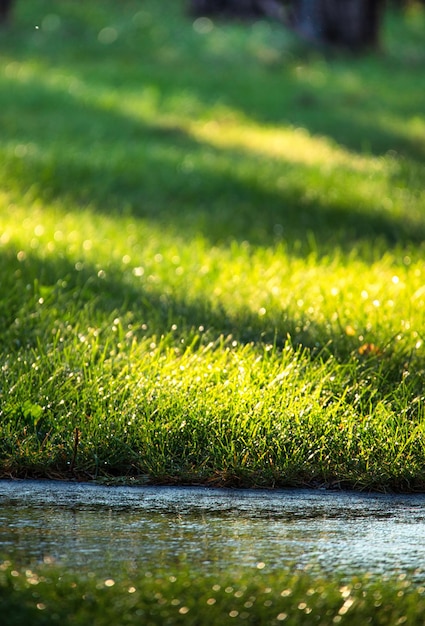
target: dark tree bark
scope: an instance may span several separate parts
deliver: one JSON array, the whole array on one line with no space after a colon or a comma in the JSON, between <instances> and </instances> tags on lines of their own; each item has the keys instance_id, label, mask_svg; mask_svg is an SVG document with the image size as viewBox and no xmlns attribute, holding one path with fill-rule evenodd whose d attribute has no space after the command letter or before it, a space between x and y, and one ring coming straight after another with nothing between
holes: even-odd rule
<instances>
[{"instance_id":1,"label":"dark tree bark","mask_svg":"<svg viewBox=\"0 0 425 626\"><path fill-rule=\"evenodd\" d=\"M379 32L382 10L385 0L190 0L190 12L196 16L216 16L250 18L271 17L279 19L284 22L288 22L288 10L289 10L289 25L303 36L313 41L340 46L356 50L376 47L379 39Z\"/></svg>"},{"instance_id":2,"label":"dark tree bark","mask_svg":"<svg viewBox=\"0 0 425 626\"><path fill-rule=\"evenodd\" d=\"M379 40L379 28L384 0L293 0L293 9L292 20L294 28L306 37L317 41L346 47L355 50L376 47Z\"/></svg>"},{"instance_id":3,"label":"dark tree bark","mask_svg":"<svg viewBox=\"0 0 425 626\"><path fill-rule=\"evenodd\" d=\"M208 16L231 17L252 19L268 16L276 17L280 14L281 6L279 0L191 0L189 10L192 15L197 16Z\"/></svg>"},{"instance_id":4,"label":"dark tree bark","mask_svg":"<svg viewBox=\"0 0 425 626\"><path fill-rule=\"evenodd\" d=\"M2 24L6 23L9 19L11 11L13 0L0 0L0 24Z\"/></svg>"}]
</instances>

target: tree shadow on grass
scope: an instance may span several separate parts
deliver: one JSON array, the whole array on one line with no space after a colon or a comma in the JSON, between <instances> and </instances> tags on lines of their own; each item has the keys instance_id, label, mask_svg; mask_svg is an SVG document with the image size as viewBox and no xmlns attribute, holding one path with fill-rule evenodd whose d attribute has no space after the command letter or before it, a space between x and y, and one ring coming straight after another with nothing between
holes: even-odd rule
<instances>
[{"instance_id":1,"label":"tree shadow on grass","mask_svg":"<svg viewBox=\"0 0 425 626\"><path fill-rule=\"evenodd\" d=\"M146 14L150 11L151 29L144 32L145 37L152 35L152 53L160 56L164 47L169 53L153 72L142 68L142 75L157 83L166 100L185 92L193 94L205 108L218 101L264 124L303 126L312 134L324 135L353 152L385 155L389 150L422 163L425 157L425 139L423 133L406 133L407 122L413 118L420 119L425 108L425 83L422 70L425 58L422 42L425 35L425 21L420 19L414 36L400 13L390 17L390 23L401 23L400 31L391 35L388 52L362 57L340 54L328 57L298 45L293 49L292 37L279 25L272 26L264 21L254 22L252 26L217 24L207 36L192 34L191 21L177 14L173 21L165 22L161 11L147 7ZM407 49L413 45L419 59L397 57L390 47L404 37L408 38ZM137 56L140 51L140 37L133 39L131 29L121 41L122 49ZM97 84L99 77L89 68L82 68L84 80ZM162 41L154 40L157 26L164 29ZM384 27L383 38L389 29ZM147 54L145 44L142 54Z\"/></svg>"},{"instance_id":2,"label":"tree shadow on grass","mask_svg":"<svg viewBox=\"0 0 425 626\"><path fill-rule=\"evenodd\" d=\"M141 8L137 2L127 2L121 9L106 5L103 21L120 35L110 48L98 41L98 29L102 23L102 12L99 8L97 18L82 9L64 7L60 30L48 33L42 30L30 37L18 29L10 35L9 45L15 57L24 60L58 54L57 38L61 39L64 63L73 65L75 58L74 42L77 36L82 43L79 55L96 62L79 63L79 77L86 83L104 89L105 75L118 86L130 83L140 87L147 82L156 86L166 101L187 92L198 99L204 109L219 102L224 105L264 124L301 126L313 134L325 135L354 152L382 155L390 151L399 152L408 158L421 162L425 156L425 139L406 132L406 120L421 116L425 106L425 86L421 89L423 79L422 64L396 58L390 53L366 57L337 55L331 59L300 46L294 48L286 32L280 25L271 26L262 21L250 25L213 23L207 33L197 34L188 18L183 1L168 9L170 16L165 20L162 8L149 1ZM410 46L413 36L407 23L391 38L408 36ZM114 55L128 59L124 77L121 64L115 62ZM402 15L395 15L390 23L404 22ZM414 34L417 40L424 39L416 27ZM31 19L22 13L22 24ZM45 9L41 6L38 11L42 16ZM14 43L25 37L23 44Z\"/></svg>"},{"instance_id":3,"label":"tree shadow on grass","mask_svg":"<svg viewBox=\"0 0 425 626\"><path fill-rule=\"evenodd\" d=\"M365 250L381 238L387 246L422 242L425 237L425 220L405 213L401 215L375 206L374 201L355 189L365 176L345 165L323 173L320 166L291 161L283 156L278 159L240 148L217 147L194 138L185 129L171 125L150 124L109 109L82 102L68 93L36 82L13 85L13 96L6 94L0 120L3 143L11 146L6 153L0 179L3 188L11 193L17 200L24 195L45 201L57 201L70 210L82 205L118 218L123 211L137 218L155 221L161 225L171 225L176 232L187 238L200 234L213 244L245 240L253 245L268 246L282 240L302 254L311 249L311 235L315 240L318 254L331 255L336 247L348 252L360 243ZM16 112L16 102L23 113Z\"/></svg>"},{"instance_id":4,"label":"tree shadow on grass","mask_svg":"<svg viewBox=\"0 0 425 626\"><path fill-rule=\"evenodd\" d=\"M213 299L202 298L188 299L183 293L173 294L163 292L159 287L141 283L137 285L131 270L111 267L106 272L99 274L97 267L85 262L77 266L64 254L42 259L35 252L29 252L23 260L17 261L18 251L11 245L4 247L0 255L2 266L9 268L3 279L3 287L8 296L0 302L1 342L3 350L32 349L37 348L37 342L49 340L56 326L63 329L70 324L77 331L86 331L81 327L80 312L85 324L90 318L90 324L101 329L110 324L114 316L122 316L123 322L131 323L134 333L139 336L158 337L170 334L172 328L176 328L177 337L193 332L201 334L205 331L210 339L215 340L221 336L230 336L239 343L272 344L283 347L289 334L299 343L311 348L318 347L317 335L324 333L320 328L301 329L304 320L291 318L288 312L282 309L278 323L272 326L269 321L244 307L231 313Z\"/></svg>"},{"instance_id":5,"label":"tree shadow on grass","mask_svg":"<svg viewBox=\"0 0 425 626\"><path fill-rule=\"evenodd\" d=\"M35 252L29 253L24 261L18 261L14 246L7 246L0 253L1 266L10 268L8 274L10 285L3 284L9 297L0 302L0 346L3 355L15 360L17 353L27 354L29 368L41 346L52 346L61 336L67 351L82 336L95 328L101 348L105 340L111 350L111 329L118 317L124 333L116 337L121 349L125 351L126 333L131 328L130 344L134 339L154 341L165 338L164 344L182 350L192 341L192 349L212 343L218 347L238 350L238 345L252 345L262 354L271 348L279 351L290 343L293 347L302 349L312 360L334 358L340 363L351 364L346 373L348 384L361 387L363 378L369 386L372 379L371 400L386 399L402 384L406 370L406 358L413 359L399 348L393 351L389 345L385 355L365 357L359 356L358 339L339 331L335 323L325 324L308 320L302 312L297 318L292 311L282 308L278 317L261 316L245 307L228 311L213 299L189 298L183 293L165 294L160 288L136 283L129 269L127 274L119 268L109 268L105 274L99 275L97 267L88 263L78 268L67 256L40 258ZM414 402L421 393L425 359L419 354L414 357L415 374L409 380L409 392L406 386L404 394L410 393ZM353 363L357 364L354 376Z\"/></svg>"},{"instance_id":6,"label":"tree shadow on grass","mask_svg":"<svg viewBox=\"0 0 425 626\"><path fill-rule=\"evenodd\" d=\"M283 307L278 318L272 320L244 307L234 309L230 312L214 298L187 298L184 293L165 293L161 288L145 282L137 284L130 268L111 267L105 272L99 273L96 266L86 262L76 265L71 259L64 255L41 259L35 252L28 252L24 260L18 261L18 250L10 245L4 247L0 254L1 266L9 268L3 279L3 286L7 296L1 302L0 311L1 331L0 336L3 349L36 348L38 340L48 338L57 323L63 327L69 324L80 331L79 313L86 322L88 317L92 325L99 324L100 328L111 323L113 316L123 316L140 335L157 336L168 335L172 327L178 328L178 334L204 329L214 341L221 336L230 336L239 343L272 344L282 348L290 335L295 345L303 345L316 353L335 341L340 344L341 355L354 346L356 339L344 336L336 336L330 325L327 329L320 325L307 323L303 313L296 317ZM337 344L329 352L338 351Z\"/></svg>"},{"instance_id":7,"label":"tree shadow on grass","mask_svg":"<svg viewBox=\"0 0 425 626\"><path fill-rule=\"evenodd\" d=\"M263 124L292 126L305 128L313 135L325 136L356 153L382 156L390 151L422 164L425 157L425 137L423 132L407 132L408 123L413 119L421 120L425 109L425 83L422 69L425 61L425 54L422 42L425 35L425 20L418 20L412 54L404 59L392 50L406 36L406 51L412 46L413 36L403 14L388 11L389 23L399 23L400 31L389 36L388 49L375 54L359 56L336 53L327 55L299 44L294 47L285 30L278 27L271 29L261 22L251 28L238 27L245 35L239 53L249 70L244 72L231 53L232 30L226 25L218 23L209 36L199 38L198 57L200 66L212 68L212 79L207 75L196 81L183 73L177 75L170 85L171 89L192 91L207 107L211 99L211 83L213 83L222 103ZM215 50L223 48L228 43L228 59ZM264 35L261 42L258 37L258 25L263 26ZM383 40L391 30L384 21ZM216 68L222 63L222 80Z\"/></svg>"}]
</instances>

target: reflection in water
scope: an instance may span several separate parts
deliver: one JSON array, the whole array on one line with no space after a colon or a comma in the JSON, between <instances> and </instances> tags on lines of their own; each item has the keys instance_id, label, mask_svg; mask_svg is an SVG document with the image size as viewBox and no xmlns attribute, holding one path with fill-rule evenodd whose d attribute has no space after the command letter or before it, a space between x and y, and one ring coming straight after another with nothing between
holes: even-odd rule
<instances>
[{"instance_id":1,"label":"reflection in water","mask_svg":"<svg viewBox=\"0 0 425 626\"><path fill-rule=\"evenodd\" d=\"M128 567L149 569L159 565L172 566L183 562L211 572L224 568L256 567L259 562L265 562L268 568L303 567L312 562L325 570L349 573L369 571L390 573L425 567L425 496L410 495L394 496L321 491L271 491L162 487L107 487L88 484L45 481L0 481L0 554L23 563L51 559L65 561L72 567L112 573L120 563Z\"/></svg>"}]
</instances>

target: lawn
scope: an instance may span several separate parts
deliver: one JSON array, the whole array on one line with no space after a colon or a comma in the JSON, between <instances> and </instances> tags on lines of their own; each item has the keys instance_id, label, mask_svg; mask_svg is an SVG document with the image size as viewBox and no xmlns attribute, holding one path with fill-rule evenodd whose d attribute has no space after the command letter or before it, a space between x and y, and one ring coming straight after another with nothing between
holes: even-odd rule
<instances>
[{"instance_id":1,"label":"lawn","mask_svg":"<svg viewBox=\"0 0 425 626\"><path fill-rule=\"evenodd\" d=\"M425 490L425 423L424 400L425 350L425 164L425 13L413 4L408 13L386 15L380 53L360 57L309 48L276 23L225 23L188 19L181 0L30 1L17 3L14 23L0 35L0 435L0 476L60 477L264 487L305 485L388 490Z\"/></svg>"},{"instance_id":2,"label":"lawn","mask_svg":"<svg viewBox=\"0 0 425 626\"><path fill-rule=\"evenodd\" d=\"M0 565L0 598L2 602L2 616L8 626L20 626L27 623L40 626L56 624L108 626L112 623L127 626L146 624L150 626L204 625L221 626L238 623L266 626L334 625L363 626L367 624L386 626L399 625L422 626L425 608L425 588L402 576L376 581L366 575L348 580L335 579L331 581L303 572L279 572L272 575L254 571L231 576L227 573L205 578L183 569L175 573L142 571L113 578L71 573L51 565L34 568L17 568L7 561Z\"/></svg>"}]
</instances>

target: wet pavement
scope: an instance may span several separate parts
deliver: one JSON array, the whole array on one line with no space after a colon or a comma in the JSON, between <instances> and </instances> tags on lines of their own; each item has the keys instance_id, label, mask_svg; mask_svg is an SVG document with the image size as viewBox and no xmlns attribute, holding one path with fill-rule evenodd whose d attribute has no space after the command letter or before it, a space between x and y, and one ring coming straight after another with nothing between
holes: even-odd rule
<instances>
[{"instance_id":1,"label":"wet pavement","mask_svg":"<svg viewBox=\"0 0 425 626\"><path fill-rule=\"evenodd\" d=\"M4 481L0 482L0 558L12 558L22 564L53 560L67 563L69 567L112 574L117 566L151 569L160 565L172 567L184 562L205 572L246 567L274 569L283 567L304 568L307 564L347 574L370 572L388 574L425 568L425 495L387 495L319 490L240 490L181 487L109 487L92 484L54 481Z\"/></svg>"}]
</instances>

